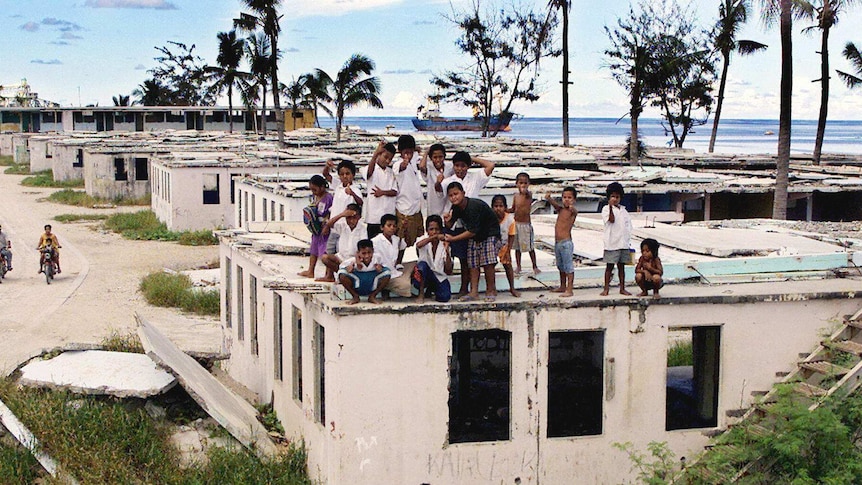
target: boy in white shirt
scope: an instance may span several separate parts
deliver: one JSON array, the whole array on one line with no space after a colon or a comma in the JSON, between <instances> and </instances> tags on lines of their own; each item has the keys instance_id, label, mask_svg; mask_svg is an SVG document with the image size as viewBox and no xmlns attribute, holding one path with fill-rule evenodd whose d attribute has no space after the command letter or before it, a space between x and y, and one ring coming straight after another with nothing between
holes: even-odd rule
<instances>
[{"instance_id":1,"label":"boy in white shirt","mask_svg":"<svg viewBox=\"0 0 862 485\"><path fill-rule=\"evenodd\" d=\"M335 160L327 160L326 165L323 170L323 176L332 187L333 179L331 173L334 168L341 183L333 190L333 201L330 210L330 214L340 214L346 209L349 204L355 204L362 208L364 202L360 188L354 184L355 175L357 170L355 164L349 160L341 160L338 164L336 169ZM326 247L326 254L335 254L338 250L339 233L330 233ZM334 281L332 274L328 270L324 281Z\"/></svg>"},{"instance_id":2,"label":"boy in white shirt","mask_svg":"<svg viewBox=\"0 0 862 485\"><path fill-rule=\"evenodd\" d=\"M395 174L398 187L398 194L396 198L397 236L409 247L413 246L418 238L424 234L421 210L423 195L421 184L421 175L418 168L418 160L416 143L414 137L410 135L401 135L398 140L398 151L401 157L401 162L395 166ZM404 251L400 250L398 256L397 263L402 261Z\"/></svg>"},{"instance_id":3,"label":"boy in white shirt","mask_svg":"<svg viewBox=\"0 0 862 485\"><path fill-rule=\"evenodd\" d=\"M432 145L424 155L419 163L418 169L425 177L427 188L427 215L442 215L448 202L448 198L442 184L443 181L454 174L452 162L445 160L446 154L445 147L440 143ZM427 164L429 159L431 160L431 165Z\"/></svg>"},{"instance_id":4,"label":"boy in white shirt","mask_svg":"<svg viewBox=\"0 0 862 485\"><path fill-rule=\"evenodd\" d=\"M358 242L368 237L366 224L360 218L361 208L356 204L349 204L344 211L330 218L324 228L324 232L329 232L331 238L334 234L339 239L335 251L331 254L327 252L321 260L327 269L327 276L316 281L334 282L335 278L331 276L336 272L343 261L353 256Z\"/></svg>"},{"instance_id":5,"label":"boy in white shirt","mask_svg":"<svg viewBox=\"0 0 862 485\"><path fill-rule=\"evenodd\" d=\"M443 220L438 214L431 214L426 221L426 231L428 236L417 243L418 261L412 273L411 282L413 287L418 290L418 302L423 304L425 297L433 296L437 302L448 302L451 298L451 289L448 277L453 272L453 264L449 248L449 243L445 241L445 237L443 233Z\"/></svg>"},{"instance_id":6,"label":"boy in white shirt","mask_svg":"<svg viewBox=\"0 0 862 485\"><path fill-rule=\"evenodd\" d=\"M411 296L410 288L409 273L404 273L397 262L399 253L406 249L406 243L396 234L398 230L397 219L395 215L391 214L385 214L381 219L381 230L383 231L372 239L375 249L375 254L379 256L382 264L389 269L391 278L384 290L384 297L389 292L393 292L397 295L403 297L407 297Z\"/></svg>"},{"instance_id":7,"label":"boy in white shirt","mask_svg":"<svg viewBox=\"0 0 862 485\"><path fill-rule=\"evenodd\" d=\"M396 198L398 194L397 185L394 172L390 166L396 151L394 144L381 141L376 149L366 170L366 176L368 195L368 199L366 203L366 221L368 225L368 233L371 238L380 233L380 219L385 214L395 214Z\"/></svg>"},{"instance_id":8,"label":"boy in white shirt","mask_svg":"<svg viewBox=\"0 0 862 485\"><path fill-rule=\"evenodd\" d=\"M352 296L349 305L358 304L361 296L368 296L368 303L381 303L376 297L385 287L390 278L389 269L382 265L379 256L374 253L374 247L372 241L364 239L357 244L355 256L342 262L338 274L338 280Z\"/></svg>"},{"instance_id":9,"label":"boy in white shirt","mask_svg":"<svg viewBox=\"0 0 862 485\"><path fill-rule=\"evenodd\" d=\"M600 295L605 296L609 294L609 288L613 273L614 264L618 267L619 291L621 295L632 295L625 288L625 264L631 263L630 242L632 229L631 218L625 207L620 203L624 193L622 185L614 181L607 188L608 204L603 208L601 213L604 224L603 240L604 246L604 260L606 267L604 278L604 289Z\"/></svg>"}]
</instances>

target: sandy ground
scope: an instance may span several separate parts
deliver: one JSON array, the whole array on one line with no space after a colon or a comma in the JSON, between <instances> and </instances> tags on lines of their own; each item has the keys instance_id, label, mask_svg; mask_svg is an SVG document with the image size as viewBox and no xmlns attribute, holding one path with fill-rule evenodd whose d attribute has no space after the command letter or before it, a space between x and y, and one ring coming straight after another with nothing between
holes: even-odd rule
<instances>
[{"instance_id":1,"label":"sandy ground","mask_svg":"<svg viewBox=\"0 0 862 485\"><path fill-rule=\"evenodd\" d=\"M3 174L0 169L0 221L12 244L14 268L0 284L0 375L7 375L23 362L47 349L97 344L114 331L124 334L134 331L136 324L134 316L137 312L162 330L183 349L198 352L219 352L222 344L222 334L217 320L179 314L173 310L149 306L137 290L141 277L165 267L180 270L199 266L218 259L218 247L186 247L174 243L124 240L118 235L101 230L98 223L60 223L52 219L55 215L73 213L93 213L108 214L118 211L135 211L143 208L89 209L53 204L42 199L57 189L36 189L19 185L22 176ZM38 254L35 249L44 224L52 224L62 246L61 259L62 272L50 286L38 272Z\"/></svg>"}]
</instances>

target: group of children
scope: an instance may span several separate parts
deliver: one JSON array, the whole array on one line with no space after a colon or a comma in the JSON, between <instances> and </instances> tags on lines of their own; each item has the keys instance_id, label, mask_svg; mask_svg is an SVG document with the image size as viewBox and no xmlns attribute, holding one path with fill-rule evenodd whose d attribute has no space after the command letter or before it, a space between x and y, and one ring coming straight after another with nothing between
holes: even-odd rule
<instances>
[{"instance_id":1,"label":"group of children","mask_svg":"<svg viewBox=\"0 0 862 485\"><path fill-rule=\"evenodd\" d=\"M420 302L432 297L439 302L448 302L452 297L449 279L453 272L453 259L459 259L461 266L459 301L477 301L480 276L484 273L486 289L484 300L492 303L496 297L495 267L499 261L505 269L511 295L520 296L514 285L514 275L521 272L521 255L526 251L531 259L533 274L540 273L536 259L534 235L530 217L533 200L529 175L522 172L516 176L517 191L510 207L504 195L495 195L490 207L478 197L494 170L494 163L457 151L448 162L443 144L433 144L422 156L412 135L402 135L396 145L380 141L366 170L367 201L355 184L356 166L352 161L328 162L322 175L314 175L308 183L314 200L306 210L306 223L312 233L309 267L298 275L314 278L318 259L325 265L325 275L317 281L340 282L352 297L350 304L358 303L361 295L374 304L391 293L404 297L417 296ZM603 295L607 295L614 265L618 266L620 273L620 293L625 294L623 265L628 262L631 221L620 201L623 187L616 183L608 187L609 203L601 213L605 222L605 260L607 264ZM566 187L559 203L549 194L545 197L558 213L555 228L555 257L560 275L560 286L553 290L563 297L573 296L574 265L571 233L577 213L575 188ZM648 246L637 266L636 279L646 295L647 285L658 295L662 271L657 244ZM418 258L416 265L402 265L405 250L415 245ZM332 193L327 190L335 168L339 181ZM422 208L423 201L427 204L423 228ZM516 269L512 267L511 253L514 248ZM427 196L422 189L423 178L427 187ZM480 170L468 170L475 163ZM396 153L401 159L393 164Z\"/></svg>"}]
</instances>

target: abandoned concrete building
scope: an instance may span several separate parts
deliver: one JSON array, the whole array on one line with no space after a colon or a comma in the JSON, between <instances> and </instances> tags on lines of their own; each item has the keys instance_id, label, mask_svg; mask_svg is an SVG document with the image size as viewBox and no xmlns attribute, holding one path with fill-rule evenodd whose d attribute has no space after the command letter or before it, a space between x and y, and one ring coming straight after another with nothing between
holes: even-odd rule
<instances>
[{"instance_id":1,"label":"abandoned concrete building","mask_svg":"<svg viewBox=\"0 0 862 485\"><path fill-rule=\"evenodd\" d=\"M561 300L546 291L556 277L552 254L539 250L540 278L518 278L524 297L499 296L495 303L418 304L404 299L349 307L329 286L293 276L307 264L308 233L301 224L278 224L278 233L258 225L219 233L222 276L222 321L231 358L224 365L230 375L253 391L261 402L272 404L290 439L305 439L311 476L328 483L572 483L620 483L634 479L625 456L611 444L630 441L643 450L649 441L666 441L677 456L696 457L713 433L727 427L738 410L747 408L785 372L794 369L800 352L809 352L848 315L862 307L862 277L856 268L862 261L858 240L835 245L763 220L746 229L636 222L635 239L654 237L661 242L667 281L661 298L598 297L603 265L593 263L601 254L601 220L581 218L572 235L582 263L576 268L575 298ZM667 367L668 349L678 340L692 341L692 366ZM537 215L534 222L540 249L553 239L553 217ZM498 272L498 288L504 288L505 277Z\"/></svg>"}]
</instances>

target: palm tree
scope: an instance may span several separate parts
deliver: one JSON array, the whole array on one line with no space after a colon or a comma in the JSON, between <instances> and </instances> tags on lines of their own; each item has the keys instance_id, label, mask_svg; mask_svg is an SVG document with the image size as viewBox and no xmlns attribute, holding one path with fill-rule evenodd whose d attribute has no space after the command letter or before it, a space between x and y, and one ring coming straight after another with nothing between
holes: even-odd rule
<instances>
[{"instance_id":1,"label":"palm tree","mask_svg":"<svg viewBox=\"0 0 862 485\"><path fill-rule=\"evenodd\" d=\"M248 58L250 75L249 81L245 83L245 90L259 92L259 96L246 96L252 99L261 99L261 124L262 132L265 136L267 130L266 113L266 94L268 82L271 48L268 36L261 32L257 32L248 38L246 46L246 57Z\"/></svg>"},{"instance_id":2,"label":"palm tree","mask_svg":"<svg viewBox=\"0 0 862 485\"><path fill-rule=\"evenodd\" d=\"M280 31L280 20L282 16L278 14L278 9L281 5L281 0L242 0L243 4L249 9L250 13L242 12L239 18L234 19L234 27L243 31L252 32L260 28L269 39L270 49L268 69L272 88L273 102L276 111L277 131L279 145L283 145L284 139L284 128L283 115L280 108L280 102L278 92L279 85L278 78L278 59L279 55L278 44L278 38Z\"/></svg>"},{"instance_id":3,"label":"palm tree","mask_svg":"<svg viewBox=\"0 0 862 485\"><path fill-rule=\"evenodd\" d=\"M336 143L340 142L342 125L345 111L360 104L367 104L375 108L382 109L383 105L378 95L380 91L380 84L379 79L371 74L375 68L374 62L366 56L359 54L354 54L349 58L333 80L322 70L317 69L317 75L327 80L323 81L331 86L331 97L336 119Z\"/></svg>"},{"instance_id":4,"label":"palm tree","mask_svg":"<svg viewBox=\"0 0 862 485\"><path fill-rule=\"evenodd\" d=\"M217 33L219 44L217 60L217 66L205 66L204 74L214 79L210 92L213 97L220 95L223 90L227 89L229 112L229 131L233 133L233 89L248 73L239 71L239 66L242 60L245 44L244 39L238 38L235 31Z\"/></svg>"},{"instance_id":5,"label":"palm tree","mask_svg":"<svg viewBox=\"0 0 862 485\"><path fill-rule=\"evenodd\" d=\"M862 54L856 46L852 42L848 42L845 46L843 53L844 57L849 61L850 61L856 71L855 75L841 71L836 71L841 79L844 81L848 88L853 89L862 86Z\"/></svg>"},{"instance_id":6,"label":"palm tree","mask_svg":"<svg viewBox=\"0 0 862 485\"><path fill-rule=\"evenodd\" d=\"M562 56L563 60L562 73L562 116L563 146L569 146L569 85L571 84L569 80L569 47L568 40L569 18L569 13L571 9L571 0L549 0L548 4L548 8L552 10L557 9L562 12Z\"/></svg>"},{"instance_id":7,"label":"palm tree","mask_svg":"<svg viewBox=\"0 0 862 485\"><path fill-rule=\"evenodd\" d=\"M305 78L305 84L308 90L308 98L314 111L316 127L320 128L318 112L318 108L324 110L329 116L333 115L332 110L324 103L331 103L333 99L329 95L332 79L321 70L303 75Z\"/></svg>"},{"instance_id":8,"label":"palm tree","mask_svg":"<svg viewBox=\"0 0 862 485\"><path fill-rule=\"evenodd\" d=\"M749 40L737 40L736 36L747 19L748 0L723 0L719 8L719 17L715 27L716 31L714 42L716 51L720 53L723 61L716 107L708 152L712 153L714 149L723 102L731 54L737 52L741 55L748 55L766 49L767 45Z\"/></svg>"},{"instance_id":9,"label":"palm tree","mask_svg":"<svg viewBox=\"0 0 862 485\"><path fill-rule=\"evenodd\" d=\"M169 88L154 79L147 79L140 86L131 93L136 96L138 104L146 106L164 106L172 104L172 93Z\"/></svg>"},{"instance_id":10,"label":"palm tree","mask_svg":"<svg viewBox=\"0 0 862 485\"><path fill-rule=\"evenodd\" d=\"M309 74L305 74L294 80L288 85L282 85L281 91L291 102L291 118L295 129L295 124L297 109L310 107L311 103L310 95L307 82Z\"/></svg>"},{"instance_id":11,"label":"palm tree","mask_svg":"<svg viewBox=\"0 0 862 485\"><path fill-rule=\"evenodd\" d=\"M802 11L804 16L816 21L815 25L804 30L820 29L821 33L821 46L820 50L821 64L821 98L817 131L813 156L813 163L819 166L828 112L829 84L829 63L828 40L831 28L838 22L840 14L854 4L857 0L820 0L818 5L806 4Z\"/></svg>"},{"instance_id":12,"label":"palm tree","mask_svg":"<svg viewBox=\"0 0 862 485\"><path fill-rule=\"evenodd\" d=\"M117 96L113 96L112 99L114 106L130 106L130 96L128 95L118 94Z\"/></svg>"}]
</instances>

